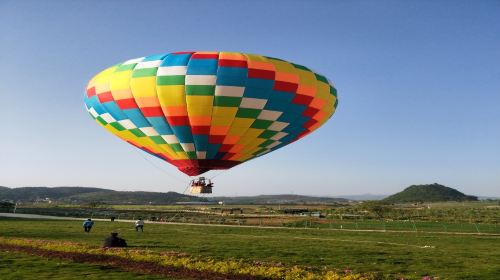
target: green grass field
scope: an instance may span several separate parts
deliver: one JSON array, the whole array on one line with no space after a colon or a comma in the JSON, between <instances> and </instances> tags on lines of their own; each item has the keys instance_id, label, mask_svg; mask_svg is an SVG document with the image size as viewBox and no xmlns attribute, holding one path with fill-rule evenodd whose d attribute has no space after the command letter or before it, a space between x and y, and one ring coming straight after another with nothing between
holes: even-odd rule
<instances>
[{"instance_id":1,"label":"green grass field","mask_svg":"<svg viewBox=\"0 0 500 280\"><path fill-rule=\"evenodd\" d=\"M80 221L54 221L10 219L0 218L0 236L55 240L64 240L94 245L99 245L104 237L112 231L117 231L131 246L156 250L185 252L199 256L209 256L221 260L231 258L285 263L287 265L299 265L340 269L348 268L358 272L380 272L391 275L390 278L405 277L412 279L420 279L425 275L437 276L441 279L497 279L500 274L500 236L443 234L431 233L363 232L343 231L324 229L280 229L202 226L162 224L147 224L143 233L135 232L132 223L108 222L97 222L90 234L83 233Z\"/></svg>"},{"instance_id":2,"label":"green grass field","mask_svg":"<svg viewBox=\"0 0 500 280\"><path fill-rule=\"evenodd\" d=\"M490 233L495 234L500 234L499 219L499 206L497 201L478 201L476 202L446 202L415 205L411 204L384 206L385 212L378 215L369 206L361 207L365 204L353 203L339 207L327 205L203 205L103 205L97 208L91 208L75 205L24 204L17 208L17 213L31 213L54 216L77 217L87 217L108 219L112 217L119 219L135 219L140 216L148 220L152 219L165 221L185 223L242 225L255 225L305 228L309 227L331 229L419 231L424 232ZM322 214L322 218L295 214L285 213L285 209L296 209L298 208ZM229 209L239 209L232 214Z\"/></svg>"},{"instance_id":3,"label":"green grass field","mask_svg":"<svg viewBox=\"0 0 500 280\"><path fill-rule=\"evenodd\" d=\"M481 233L500 234L500 227L496 224L474 223L459 223L436 221L394 221L372 220L336 220L332 221L328 220L312 220L305 219L288 224L287 226L300 227L317 227L335 229L368 230L408 231L423 232L438 232L461 233Z\"/></svg>"}]
</instances>

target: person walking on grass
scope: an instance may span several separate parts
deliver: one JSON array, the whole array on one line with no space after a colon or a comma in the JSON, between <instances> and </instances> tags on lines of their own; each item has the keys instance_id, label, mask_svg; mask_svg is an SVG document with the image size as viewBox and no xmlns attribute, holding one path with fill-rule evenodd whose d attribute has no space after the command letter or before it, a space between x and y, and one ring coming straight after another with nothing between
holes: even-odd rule
<instances>
[{"instance_id":1,"label":"person walking on grass","mask_svg":"<svg viewBox=\"0 0 500 280\"><path fill-rule=\"evenodd\" d=\"M141 232L143 232L144 222L142 219L143 218L139 218L135 223L135 227L136 231L139 231L139 228Z\"/></svg>"},{"instance_id":2,"label":"person walking on grass","mask_svg":"<svg viewBox=\"0 0 500 280\"><path fill-rule=\"evenodd\" d=\"M91 229L94 224L94 222L89 218L83 222L83 227L85 232L90 233Z\"/></svg>"}]
</instances>

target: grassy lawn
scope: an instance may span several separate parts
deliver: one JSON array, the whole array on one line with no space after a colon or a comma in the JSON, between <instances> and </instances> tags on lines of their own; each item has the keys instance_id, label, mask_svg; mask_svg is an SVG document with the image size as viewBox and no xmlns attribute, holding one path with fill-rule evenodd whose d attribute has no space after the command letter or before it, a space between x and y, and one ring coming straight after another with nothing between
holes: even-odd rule
<instances>
[{"instance_id":1,"label":"grassy lawn","mask_svg":"<svg viewBox=\"0 0 500 280\"><path fill-rule=\"evenodd\" d=\"M424 221L392 221L370 220L359 221L349 220L337 220L333 221L329 220L323 220L322 223L312 223L312 227L317 227L339 229L372 230L383 230L406 231L434 232L479 233L483 233L500 234L500 226L495 224L473 223L460 223ZM295 227L307 227L311 222L305 219L291 224Z\"/></svg>"},{"instance_id":2,"label":"grassy lawn","mask_svg":"<svg viewBox=\"0 0 500 280\"><path fill-rule=\"evenodd\" d=\"M280 262L288 265L297 264L317 267L322 266L341 269L350 268L357 272L381 272L395 276L400 275L419 280L424 275L438 276L442 279L497 279L500 274L500 236L462 235L427 233L360 232L334 231L323 229L277 229L222 227L146 224L144 233L135 232L132 223L106 222L97 221L90 234L84 233L80 221L55 221L10 219L0 218L0 236L73 241L98 246L111 231L118 231L129 245L156 250L186 252L194 255L211 256L221 260L229 258L275 262Z\"/></svg>"},{"instance_id":3,"label":"grassy lawn","mask_svg":"<svg viewBox=\"0 0 500 280\"><path fill-rule=\"evenodd\" d=\"M66 280L83 278L88 279L110 279L108 280L137 279L151 280L156 279L166 279L164 277L137 274L120 270L113 267L98 265L86 264L70 262L58 260L50 260L45 258L33 256L24 253L4 251L0 250L0 278L4 280L35 279L43 279Z\"/></svg>"}]
</instances>

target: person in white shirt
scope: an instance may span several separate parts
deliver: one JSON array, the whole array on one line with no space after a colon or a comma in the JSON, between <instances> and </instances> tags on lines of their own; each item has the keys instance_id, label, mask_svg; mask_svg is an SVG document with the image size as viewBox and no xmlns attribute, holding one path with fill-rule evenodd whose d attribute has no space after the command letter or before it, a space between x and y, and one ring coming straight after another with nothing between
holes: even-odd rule
<instances>
[{"instance_id":1,"label":"person in white shirt","mask_svg":"<svg viewBox=\"0 0 500 280\"><path fill-rule=\"evenodd\" d=\"M144 222L142 219L143 218L139 218L135 223L135 227L136 231L139 231L139 228L141 232L143 232Z\"/></svg>"}]
</instances>

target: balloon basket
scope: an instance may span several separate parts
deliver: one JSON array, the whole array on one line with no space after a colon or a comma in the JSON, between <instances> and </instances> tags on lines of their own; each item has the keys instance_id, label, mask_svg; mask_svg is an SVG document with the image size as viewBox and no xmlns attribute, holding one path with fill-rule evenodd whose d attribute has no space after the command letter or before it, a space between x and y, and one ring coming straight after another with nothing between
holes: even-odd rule
<instances>
[{"instance_id":1,"label":"balloon basket","mask_svg":"<svg viewBox=\"0 0 500 280\"><path fill-rule=\"evenodd\" d=\"M212 186L191 186L190 189L190 193L193 194L211 194L212 192Z\"/></svg>"},{"instance_id":2,"label":"balloon basket","mask_svg":"<svg viewBox=\"0 0 500 280\"><path fill-rule=\"evenodd\" d=\"M193 194L211 194L212 190L213 184L210 179L206 179L205 177L200 177L197 179L195 179L191 181L190 186L190 193Z\"/></svg>"}]
</instances>

